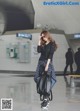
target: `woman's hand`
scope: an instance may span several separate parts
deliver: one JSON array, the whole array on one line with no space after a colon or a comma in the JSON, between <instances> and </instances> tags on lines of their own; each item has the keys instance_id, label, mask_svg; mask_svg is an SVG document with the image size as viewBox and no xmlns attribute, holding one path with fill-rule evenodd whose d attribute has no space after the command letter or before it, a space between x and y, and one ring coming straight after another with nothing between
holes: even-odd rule
<instances>
[{"instance_id":1,"label":"woman's hand","mask_svg":"<svg viewBox=\"0 0 80 111\"><path fill-rule=\"evenodd\" d=\"M39 36L39 40L38 44L40 47L42 39L44 36L44 34L41 34L43 35Z\"/></svg>"},{"instance_id":2,"label":"woman's hand","mask_svg":"<svg viewBox=\"0 0 80 111\"><path fill-rule=\"evenodd\" d=\"M40 47L41 43L41 36L39 36L39 40L38 44Z\"/></svg>"},{"instance_id":3,"label":"woman's hand","mask_svg":"<svg viewBox=\"0 0 80 111\"><path fill-rule=\"evenodd\" d=\"M48 69L48 65L46 65L45 70L47 73Z\"/></svg>"},{"instance_id":4,"label":"woman's hand","mask_svg":"<svg viewBox=\"0 0 80 111\"><path fill-rule=\"evenodd\" d=\"M51 60L49 58L45 67L45 71L48 71L48 68Z\"/></svg>"}]
</instances>

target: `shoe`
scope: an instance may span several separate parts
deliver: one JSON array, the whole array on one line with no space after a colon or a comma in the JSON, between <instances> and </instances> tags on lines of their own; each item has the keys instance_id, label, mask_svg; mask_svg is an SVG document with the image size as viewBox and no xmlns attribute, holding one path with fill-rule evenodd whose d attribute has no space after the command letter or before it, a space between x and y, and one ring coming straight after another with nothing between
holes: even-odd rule
<instances>
[{"instance_id":1,"label":"shoe","mask_svg":"<svg viewBox=\"0 0 80 111\"><path fill-rule=\"evenodd\" d=\"M47 108L49 105L49 99L44 99L42 103L41 104L41 108Z\"/></svg>"}]
</instances>

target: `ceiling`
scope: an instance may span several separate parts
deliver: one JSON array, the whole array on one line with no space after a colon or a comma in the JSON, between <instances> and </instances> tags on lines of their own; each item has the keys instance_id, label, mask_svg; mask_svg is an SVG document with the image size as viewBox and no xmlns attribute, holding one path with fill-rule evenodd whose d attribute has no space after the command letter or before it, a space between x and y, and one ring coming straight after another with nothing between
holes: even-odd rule
<instances>
[{"instance_id":1,"label":"ceiling","mask_svg":"<svg viewBox=\"0 0 80 111\"><path fill-rule=\"evenodd\" d=\"M80 5L78 6L75 5L71 6L64 6L56 5L58 6L51 5L53 6L47 5L49 6L43 5L43 2L46 0L32 0L33 5L35 12L35 27L39 26L43 27L48 26L46 27L62 30L64 30L66 34L69 34L80 33ZM80 0L66 0L69 1L76 1L80 2ZM45 1L49 1L49 2L53 0L47 0ZM58 1L60 0L56 0L54 1Z\"/></svg>"},{"instance_id":2,"label":"ceiling","mask_svg":"<svg viewBox=\"0 0 80 111\"><path fill-rule=\"evenodd\" d=\"M62 30L67 34L69 34L80 33L80 5L75 5L71 6L65 5L66 6L54 5L43 5L43 3L44 1L48 2L57 1L64 1L62 0L3 0L5 1L1 0L0 1L0 32L3 32L5 28L3 27L9 27L5 29L8 30L6 29L13 30L18 30L36 28L42 28L47 27L49 29L55 29ZM73 1L80 2L80 0L67 0L65 1L70 1L75 2ZM7 7L7 11L6 9L5 7ZM2 9L4 10L1 11L1 9ZM32 1L32 3L30 2ZM32 5L33 3L33 7ZM28 19L29 17L29 21ZM8 25L5 25L6 24Z\"/></svg>"},{"instance_id":3,"label":"ceiling","mask_svg":"<svg viewBox=\"0 0 80 111\"><path fill-rule=\"evenodd\" d=\"M31 0L0 0L0 33L2 34L6 31L23 30L32 29L34 28L34 10Z\"/></svg>"}]
</instances>

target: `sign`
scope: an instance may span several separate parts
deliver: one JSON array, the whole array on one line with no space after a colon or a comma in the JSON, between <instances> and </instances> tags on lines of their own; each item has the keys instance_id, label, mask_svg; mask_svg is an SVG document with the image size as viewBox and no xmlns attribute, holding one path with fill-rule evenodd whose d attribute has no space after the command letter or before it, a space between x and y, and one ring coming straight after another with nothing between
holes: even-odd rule
<instances>
[{"instance_id":1,"label":"sign","mask_svg":"<svg viewBox=\"0 0 80 111\"><path fill-rule=\"evenodd\" d=\"M75 38L77 39L80 38L80 34L75 34L74 37Z\"/></svg>"},{"instance_id":2,"label":"sign","mask_svg":"<svg viewBox=\"0 0 80 111\"><path fill-rule=\"evenodd\" d=\"M16 37L24 38L32 40L32 34L26 33L18 33L17 32Z\"/></svg>"}]
</instances>

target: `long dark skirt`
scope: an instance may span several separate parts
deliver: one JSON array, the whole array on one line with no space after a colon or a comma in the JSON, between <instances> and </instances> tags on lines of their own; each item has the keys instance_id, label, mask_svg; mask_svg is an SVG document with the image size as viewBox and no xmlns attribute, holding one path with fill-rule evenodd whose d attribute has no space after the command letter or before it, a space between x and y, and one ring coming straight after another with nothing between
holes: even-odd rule
<instances>
[{"instance_id":1,"label":"long dark skirt","mask_svg":"<svg viewBox=\"0 0 80 111\"><path fill-rule=\"evenodd\" d=\"M38 63L35 75L34 76L34 80L37 84L38 83L41 76L44 71L47 61L38 61ZM49 65L47 73L50 75L51 79L51 90L52 88L56 82L56 76L54 70L54 68L52 63L52 61Z\"/></svg>"}]
</instances>

